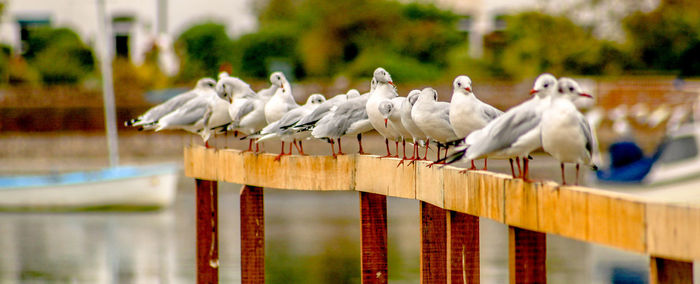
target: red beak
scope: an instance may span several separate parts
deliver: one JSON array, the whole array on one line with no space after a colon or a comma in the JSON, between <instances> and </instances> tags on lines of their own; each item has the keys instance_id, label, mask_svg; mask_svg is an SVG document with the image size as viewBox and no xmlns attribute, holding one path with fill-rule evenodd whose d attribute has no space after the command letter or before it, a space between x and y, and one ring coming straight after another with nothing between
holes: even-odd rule
<instances>
[{"instance_id":1,"label":"red beak","mask_svg":"<svg viewBox=\"0 0 700 284\"><path fill-rule=\"evenodd\" d=\"M466 87L464 88L467 92L471 92L472 91L470 87Z\"/></svg>"},{"instance_id":2,"label":"red beak","mask_svg":"<svg viewBox=\"0 0 700 284\"><path fill-rule=\"evenodd\" d=\"M393 86L395 86L395 84L391 81L390 81L387 83Z\"/></svg>"},{"instance_id":3,"label":"red beak","mask_svg":"<svg viewBox=\"0 0 700 284\"><path fill-rule=\"evenodd\" d=\"M388 127L388 119L385 118L384 120L385 124L385 128Z\"/></svg>"},{"instance_id":4,"label":"red beak","mask_svg":"<svg viewBox=\"0 0 700 284\"><path fill-rule=\"evenodd\" d=\"M532 95L540 91L533 89L530 90L530 95Z\"/></svg>"},{"instance_id":5,"label":"red beak","mask_svg":"<svg viewBox=\"0 0 700 284\"><path fill-rule=\"evenodd\" d=\"M589 94L585 93L580 93L579 96L590 98L593 98L593 96Z\"/></svg>"}]
</instances>

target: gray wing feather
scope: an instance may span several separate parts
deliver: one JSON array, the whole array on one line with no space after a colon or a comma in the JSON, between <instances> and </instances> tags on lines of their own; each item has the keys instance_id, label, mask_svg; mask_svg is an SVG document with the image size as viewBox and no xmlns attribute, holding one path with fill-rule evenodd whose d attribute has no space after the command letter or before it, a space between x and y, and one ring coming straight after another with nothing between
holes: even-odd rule
<instances>
[{"instance_id":1,"label":"gray wing feather","mask_svg":"<svg viewBox=\"0 0 700 284\"><path fill-rule=\"evenodd\" d=\"M151 108L146 112L142 115L139 118L141 124L147 124L155 122L162 117L183 105L193 98L197 96L197 93L193 91L189 91L178 95L162 103Z\"/></svg>"},{"instance_id":2,"label":"gray wing feather","mask_svg":"<svg viewBox=\"0 0 700 284\"><path fill-rule=\"evenodd\" d=\"M585 146L587 151L591 154L592 154L594 140L593 142L592 133L592 131L590 125L583 115L579 113L577 117L578 119L579 126L580 126L585 138L586 142Z\"/></svg>"},{"instance_id":3,"label":"gray wing feather","mask_svg":"<svg viewBox=\"0 0 700 284\"><path fill-rule=\"evenodd\" d=\"M484 108L482 108L483 113L482 114L483 117L486 118L486 121L491 121L495 119L503 114L503 111L499 110L494 107L487 104L484 104Z\"/></svg>"},{"instance_id":4,"label":"gray wing feather","mask_svg":"<svg viewBox=\"0 0 700 284\"><path fill-rule=\"evenodd\" d=\"M195 107L189 108L185 110L180 111L175 115L171 116L168 120L168 124L173 125L189 125L194 124L198 121L202 119L210 110L209 106L206 104L200 104Z\"/></svg>"},{"instance_id":5,"label":"gray wing feather","mask_svg":"<svg viewBox=\"0 0 700 284\"><path fill-rule=\"evenodd\" d=\"M501 150L511 146L519 137L538 126L541 120L541 114L535 111L522 111L520 112L514 112L506 113L492 121L493 124L486 136L489 141L480 141L469 148L470 152L477 153L478 156Z\"/></svg>"},{"instance_id":6,"label":"gray wing feather","mask_svg":"<svg viewBox=\"0 0 700 284\"><path fill-rule=\"evenodd\" d=\"M236 124L240 122L240 119L246 115L254 110L255 104L253 100L249 99L247 99L239 108L235 119L234 117L233 123Z\"/></svg>"}]
</instances>

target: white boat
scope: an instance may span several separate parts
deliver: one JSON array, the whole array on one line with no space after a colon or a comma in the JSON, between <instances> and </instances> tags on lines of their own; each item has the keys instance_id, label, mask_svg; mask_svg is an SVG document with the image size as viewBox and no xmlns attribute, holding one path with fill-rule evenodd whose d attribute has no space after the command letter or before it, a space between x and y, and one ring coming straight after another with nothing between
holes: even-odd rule
<instances>
[{"instance_id":1,"label":"white boat","mask_svg":"<svg viewBox=\"0 0 700 284\"><path fill-rule=\"evenodd\" d=\"M58 174L23 176L0 177L0 211L18 211L41 210L59 211L76 210L141 210L163 208L173 204L175 198L177 177L179 167L174 164L158 164L143 166L118 166L95 171L74 172Z\"/></svg>"},{"instance_id":2,"label":"white boat","mask_svg":"<svg viewBox=\"0 0 700 284\"><path fill-rule=\"evenodd\" d=\"M112 75L108 35L112 33L105 21L105 0L97 0L98 25L102 32L98 34L101 45L101 69L103 76L102 82L106 132L110 166L102 170L30 176L0 177L0 210L10 211L25 210L83 210L106 209L114 210L135 209L150 209L166 207L174 203L176 191L176 180L179 167L171 165L125 166L119 164L118 144Z\"/></svg>"},{"instance_id":3,"label":"white boat","mask_svg":"<svg viewBox=\"0 0 700 284\"><path fill-rule=\"evenodd\" d=\"M695 123L688 123L671 132L658 151L653 157L643 159L626 167L634 172L635 167L642 168L647 164L649 172L642 172L641 179L636 181L609 183L600 183L595 186L632 193L657 201L664 202L691 203L700 203L700 126ZM620 172L630 172L623 168ZM641 164L641 167L636 167Z\"/></svg>"}]
</instances>

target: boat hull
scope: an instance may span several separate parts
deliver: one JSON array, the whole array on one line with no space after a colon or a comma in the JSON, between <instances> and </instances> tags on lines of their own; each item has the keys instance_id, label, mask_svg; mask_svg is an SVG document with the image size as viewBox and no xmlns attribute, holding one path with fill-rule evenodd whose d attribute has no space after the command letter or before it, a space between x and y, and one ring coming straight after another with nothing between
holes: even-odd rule
<instances>
[{"instance_id":1,"label":"boat hull","mask_svg":"<svg viewBox=\"0 0 700 284\"><path fill-rule=\"evenodd\" d=\"M153 172L139 171L135 174L104 178L96 178L89 180L64 183L31 185L0 188L0 211L33 211L37 210L56 211L95 210L141 210L156 209L170 206L175 200L178 171L173 166L172 170L162 169Z\"/></svg>"}]
</instances>

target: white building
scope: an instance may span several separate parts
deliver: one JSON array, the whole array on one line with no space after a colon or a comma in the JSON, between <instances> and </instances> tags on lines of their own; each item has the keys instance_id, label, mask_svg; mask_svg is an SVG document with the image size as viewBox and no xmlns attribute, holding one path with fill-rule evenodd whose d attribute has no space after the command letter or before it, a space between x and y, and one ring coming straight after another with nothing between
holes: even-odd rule
<instances>
[{"instance_id":1,"label":"white building","mask_svg":"<svg viewBox=\"0 0 700 284\"><path fill-rule=\"evenodd\" d=\"M230 36L236 36L254 30L257 25L253 0L204 0L198 1L176 0L105 0L106 18L111 22L112 38L112 52L120 56L128 57L137 64L143 62L145 52L151 49L155 41L165 45L161 48L170 49L172 40L185 30L194 24L206 21L214 21L225 25ZM0 41L11 45L16 52L21 52L23 39L28 35L27 27L34 25L49 25L55 27L67 27L77 32L86 43L94 48L98 33L97 0L6 0L3 18L0 24ZM178 65L171 62L163 66L168 73L173 72L172 68Z\"/></svg>"}]
</instances>

